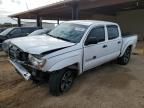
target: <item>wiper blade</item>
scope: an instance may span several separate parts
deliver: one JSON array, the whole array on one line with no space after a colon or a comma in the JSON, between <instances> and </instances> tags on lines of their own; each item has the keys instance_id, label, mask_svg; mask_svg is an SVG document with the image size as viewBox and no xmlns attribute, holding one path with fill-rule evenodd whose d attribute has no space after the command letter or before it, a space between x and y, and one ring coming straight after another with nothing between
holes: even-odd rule
<instances>
[{"instance_id":1,"label":"wiper blade","mask_svg":"<svg viewBox=\"0 0 144 108\"><path fill-rule=\"evenodd\" d=\"M53 35L49 34L46 34L54 38L60 39L66 41L74 43L71 41L71 40L60 37L57 37Z\"/></svg>"},{"instance_id":2,"label":"wiper blade","mask_svg":"<svg viewBox=\"0 0 144 108\"><path fill-rule=\"evenodd\" d=\"M48 35L52 37L56 37L48 33L47 35Z\"/></svg>"},{"instance_id":3,"label":"wiper blade","mask_svg":"<svg viewBox=\"0 0 144 108\"><path fill-rule=\"evenodd\" d=\"M70 40L60 37L55 37L58 39L60 39L65 41L72 42Z\"/></svg>"}]
</instances>

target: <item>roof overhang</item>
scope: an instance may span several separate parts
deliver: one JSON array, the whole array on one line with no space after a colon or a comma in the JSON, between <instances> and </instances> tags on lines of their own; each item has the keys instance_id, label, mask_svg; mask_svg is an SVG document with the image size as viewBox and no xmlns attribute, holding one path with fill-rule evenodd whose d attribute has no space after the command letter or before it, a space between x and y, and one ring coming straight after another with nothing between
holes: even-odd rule
<instances>
[{"instance_id":1,"label":"roof overhang","mask_svg":"<svg viewBox=\"0 0 144 108\"><path fill-rule=\"evenodd\" d=\"M56 20L54 19L68 20L72 18L72 9L73 5L77 4L79 7L80 15L80 19L84 19L89 17L95 14L102 14L115 15L117 12L130 10L139 9L143 9L144 7L144 1L142 0L65 0L63 1L49 5L44 6L39 8L34 9L19 13L11 15L9 16L12 17L26 19L36 19L37 15L38 16L42 17L42 19L47 19L52 20L50 19Z\"/></svg>"}]
</instances>

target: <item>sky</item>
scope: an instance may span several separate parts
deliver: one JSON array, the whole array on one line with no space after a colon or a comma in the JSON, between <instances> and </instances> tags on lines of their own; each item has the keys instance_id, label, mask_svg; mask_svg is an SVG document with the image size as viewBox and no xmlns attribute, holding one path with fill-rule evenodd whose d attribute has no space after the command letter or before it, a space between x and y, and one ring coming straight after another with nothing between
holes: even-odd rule
<instances>
[{"instance_id":1,"label":"sky","mask_svg":"<svg viewBox=\"0 0 144 108\"><path fill-rule=\"evenodd\" d=\"M56 2L62 1L64 0L0 0L0 16L5 16L16 13L32 9L46 5Z\"/></svg>"}]
</instances>

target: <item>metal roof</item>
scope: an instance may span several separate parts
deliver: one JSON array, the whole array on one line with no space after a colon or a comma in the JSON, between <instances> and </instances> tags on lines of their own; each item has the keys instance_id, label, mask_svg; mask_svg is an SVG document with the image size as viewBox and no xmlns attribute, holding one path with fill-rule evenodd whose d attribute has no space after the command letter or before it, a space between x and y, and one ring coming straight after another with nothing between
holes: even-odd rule
<instances>
[{"instance_id":1,"label":"metal roof","mask_svg":"<svg viewBox=\"0 0 144 108\"><path fill-rule=\"evenodd\" d=\"M38 8L30 10L15 14L11 15L10 16L10 17L14 17L26 19L34 19L38 16L41 16L43 20L44 19L48 19L50 20L55 19L59 19L64 20L71 19L72 15L72 6L75 4L79 5L80 17L80 19L86 19L95 14L104 14L115 15L117 12L122 11L137 9L143 9L144 7L144 1L142 0L65 0L60 2L48 5Z\"/></svg>"}]
</instances>

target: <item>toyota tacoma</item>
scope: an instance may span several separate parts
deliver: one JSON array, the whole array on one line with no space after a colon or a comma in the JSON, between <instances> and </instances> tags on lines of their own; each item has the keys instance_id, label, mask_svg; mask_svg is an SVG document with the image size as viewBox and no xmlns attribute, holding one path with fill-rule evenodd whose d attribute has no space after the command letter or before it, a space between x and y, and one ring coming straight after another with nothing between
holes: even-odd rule
<instances>
[{"instance_id":1,"label":"toyota tacoma","mask_svg":"<svg viewBox=\"0 0 144 108\"><path fill-rule=\"evenodd\" d=\"M55 28L50 32L47 35L24 37L13 39L11 40L8 52L11 64L13 65L18 73L27 80L31 80L36 81L34 80L42 79L47 76L49 82L50 94L57 96L62 94L70 89L76 77L77 76L88 70L108 62L116 59L120 65L124 65L128 64L132 51L135 47L137 42L137 35L132 35L122 36L121 29L117 23L103 21L81 20L75 21L68 21L61 24Z\"/></svg>"}]
</instances>

